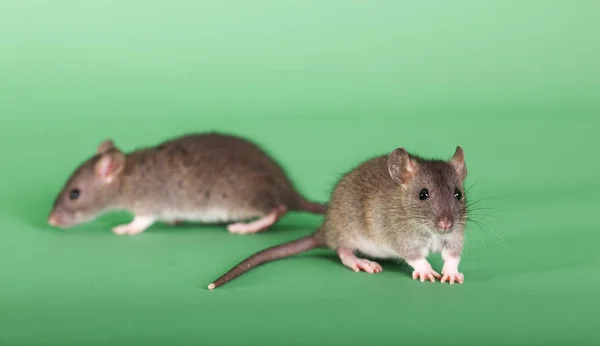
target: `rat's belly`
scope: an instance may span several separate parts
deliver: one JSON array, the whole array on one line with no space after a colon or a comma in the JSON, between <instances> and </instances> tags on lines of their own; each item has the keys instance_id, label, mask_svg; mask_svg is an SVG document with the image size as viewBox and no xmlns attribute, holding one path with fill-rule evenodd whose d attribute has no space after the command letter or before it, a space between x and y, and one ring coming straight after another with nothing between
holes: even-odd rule
<instances>
[{"instance_id":1,"label":"rat's belly","mask_svg":"<svg viewBox=\"0 0 600 346\"><path fill-rule=\"evenodd\" d=\"M187 210L169 211L160 216L160 219L167 221L183 220L192 222L209 223L223 223L242 220L257 217L256 212L252 212L247 210L236 210L219 206L211 206L211 207L194 210Z\"/></svg>"},{"instance_id":2,"label":"rat's belly","mask_svg":"<svg viewBox=\"0 0 600 346\"><path fill-rule=\"evenodd\" d=\"M358 251L367 256L374 258L385 259L393 258L397 258L400 256L392 249L381 245L377 243L372 240L365 237L357 237L354 241L354 246Z\"/></svg>"}]
</instances>

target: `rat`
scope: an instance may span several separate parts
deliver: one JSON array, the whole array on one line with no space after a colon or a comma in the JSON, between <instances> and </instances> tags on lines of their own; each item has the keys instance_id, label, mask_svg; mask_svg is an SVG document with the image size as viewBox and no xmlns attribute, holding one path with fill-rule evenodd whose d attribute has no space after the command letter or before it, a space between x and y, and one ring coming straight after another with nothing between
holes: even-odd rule
<instances>
[{"instance_id":1,"label":"rat","mask_svg":"<svg viewBox=\"0 0 600 346\"><path fill-rule=\"evenodd\" d=\"M142 232L158 221L175 224L187 221L209 223L228 223L227 230L232 233L243 234L255 233L266 230L277 221L288 211L303 211L319 214L325 213L326 205L309 201L297 192L283 169L258 145L238 136L211 132L187 135L166 141L154 147L146 147L126 154L118 148L112 140L108 139L99 144L94 155L81 164L69 178L55 200L48 221L51 226L66 228L91 221L103 213L115 210L130 211L134 217L130 223L114 227L113 232L119 235L134 235Z\"/></svg>"},{"instance_id":2,"label":"rat","mask_svg":"<svg viewBox=\"0 0 600 346\"><path fill-rule=\"evenodd\" d=\"M335 187L328 205L323 224L311 235L258 252L243 261L208 286L211 290L226 283L260 264L318 248L327 248L335 250L342 264L356 272L378 273L382 271L381 265L373 260L380 259L402 259L413 269L412 278L422 281L463 283L465 277L458 269L464 242L464 231L467 220L467 208L464 184L467 174L463 148L458 147L450 160L426 159L410 154L403 148L397 148L387 155L380 156L366 161L342 177ZM441 252L444 263L441 275L433 269L426 257L433 252Z\"/></svg>"}]
</instances>

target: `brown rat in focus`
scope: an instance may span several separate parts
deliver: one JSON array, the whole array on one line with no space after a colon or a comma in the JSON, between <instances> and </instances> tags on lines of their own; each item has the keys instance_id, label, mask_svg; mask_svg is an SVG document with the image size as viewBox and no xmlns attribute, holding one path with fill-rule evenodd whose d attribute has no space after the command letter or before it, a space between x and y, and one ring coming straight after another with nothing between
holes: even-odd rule
<instances>
[{"instance_id":1,"label":"brown rat in focus","mask_svg":"<svg viewBox=\"0 0 600 346\"><path fill-rule=\"evenodd\" d=\"M464 230L467 219L467 210L464 186L467 173L463 150L459 146L449 161L426 159L410 154L400 147L387 155L374 158L360 165L342 177L333 192L322 226L312 235L263 250L249 257L207 287L213 289L224 284L260 264L321 247L334 249L343 264L356 272L378 273L383 269L377 262L355 256L355 252L374 259L403 259L413 268L413 279L448 282L463 283L464 277L458 268L464 242ZM434 270L426 258L430 252L441 252L444 262L442 276Z\"/></svg>"},{"instance_id":2,"label":"brown rat in focus","mask_svg":"<svg viewBox=\"0 0 600 346\"><path fill-rule=\"evenodd\" d=\"M92 220L101 214L113 210L127 210L135 215L131 223L112 228L116 234L139 234L157 221L173 224L184 221L193 221L209 223L229 223L228 231L239 234L254 233L267 229L288 211L306 211L323 215L326 207L321 204L310 202L298 193L282 168L257 145L245 139L230 135L209 133L188 135L167 141L155 147L145 148L126 154L117 148L112 141L107 140L100 144L95 155L80 165L68 180L55 201L49 219L50 225L66 228ZM243 223L254 218L259 219Z\"/></svg>"}]
</instances>

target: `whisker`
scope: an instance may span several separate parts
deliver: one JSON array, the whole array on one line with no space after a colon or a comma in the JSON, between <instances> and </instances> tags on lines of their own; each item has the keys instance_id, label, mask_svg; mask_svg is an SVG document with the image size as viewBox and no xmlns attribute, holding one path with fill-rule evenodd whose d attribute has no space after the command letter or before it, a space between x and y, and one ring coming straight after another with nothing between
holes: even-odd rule
<instances>
[{"instance_id":1,"label":"whisker","mask_svg":"<svg viewBox=\"0 0 600 346\"><path fill-rule=\"evenodd\" d=\"M478 185L478 182L473 183L470 187L469 187L464 190L468 191L471 190L474 186Z\"/></svg>"},{"instance_id":2,"label":"whisker","mask_svg":"<svg viewBox=\"0 0 600 346\"><path fill-rule=\"evenodd\" d=\"M470 231L474 231L474 229L470 226L472 225L466 225L465 228ZM476 248L477 244L476 240L474 243L473 241L474 248ZM466 237L465 240L466 242Z\"/></svg>"},{"instance_id":3,"label":"whisker","mask_svg":"<svg viewBox=\"0 0 600 346\"><path fill-rule=\"evenodd\" d=\"M479 207L481 208L469 209L469 213L470 212L481 210L490 210L500 212L505 212L505 210L501 209L486 207L483 208Z\"/></svg>"},{"instance_id":4,"label":"whisker","mask_svg":"<svg viewBox=\"0 0 600 346\"><path fill-rule=\"evenodd\" d=\"M471 207L480 203L486 201L486 199L481 199L483 200L477 200L473 202L471 202L465 205L465 208L471 208Z\"/></svg>"},{"instance_id":5,"label":"whisker","mask_svg":"<svg viewBox=\"0 0 600 346\"><path fill-rule=\"evenodd\" d=\"M497 244L502 246L507 249L511 249L507 246L510 245L496 232L492 229L490 228L489 230L500 239L503 243L495 241ZM483 232L487 232L478 220L469 219L469 221L473 221Z\"/></svg>"},{"instance_id":6,"label":"whisker","mask_svg":"<svg viewBox=\"0 0 600 346\"><path fill-rule=\"evenodd\" d=\"M508 242L507 242L496 232L492 229L490 227L490 231L495 234L498 238L508 246L509 245Z\"/></svg>"},{"instance_id":7,"label":"whisker","mask_svg":"<svg viewBox=\"0 0 600 346\"><path fill-rule=\"evenodd\" d=\"M484 216L488 217L493 218L499 221L503 221L503 220L496 216L488 214L483 213L480 213L476 214L471 214L469 215L470 217L475 216Z\"/></svg>"},{"instance_id":8,"label":"whisker","mask_svg":"<svg viewBox=\"0 0 600 346\"><path fill-rule=\"evenodd\" d=\"M486 244L485 242L479 233L477 233L484 246L486 249L486 250L490 250L489 249Z\"/></svg>"},{"instance_id":9,"label":"whisker","mask_svg":"<svg viewBox=\"0 0 600 346\"><path fill-rule=\"evenodd\" d=\"M500 199L497 197L491 196L493 197L489 197L479 200L478 200L471 202L466 205L467 208L482 202L486 201Z\"/></svg>"}]
</instances>

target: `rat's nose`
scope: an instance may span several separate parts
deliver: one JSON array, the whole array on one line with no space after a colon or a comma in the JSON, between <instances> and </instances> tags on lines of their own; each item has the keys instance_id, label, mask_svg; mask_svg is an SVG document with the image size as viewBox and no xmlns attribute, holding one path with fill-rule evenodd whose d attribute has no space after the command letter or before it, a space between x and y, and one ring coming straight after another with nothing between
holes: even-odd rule
<instances>
[{"instance_id":1,"label":"rat's nose","mask_svg":"<svg viewBox=\"0 0 600 346\"><path fill-rule=\"evenodd\" d=\"M454 223L450 220L446 219L441 219L443 220L439 221L438 226L442 229L447 230L451 228L452 228L453 224Z\"/></svg>"},{"instance_id":2,"label":"rat's nose","mask_svg":"<svg viewBox=\"0 0 600 346\"><path fill-rule=\"evenodd\" d=\"M54 215L50 215L49 220L48 218L48 223L52 226L56 226L58 225L58 221L56 216Z\"/></svg>"}]
</instances>

